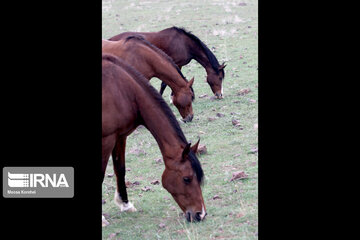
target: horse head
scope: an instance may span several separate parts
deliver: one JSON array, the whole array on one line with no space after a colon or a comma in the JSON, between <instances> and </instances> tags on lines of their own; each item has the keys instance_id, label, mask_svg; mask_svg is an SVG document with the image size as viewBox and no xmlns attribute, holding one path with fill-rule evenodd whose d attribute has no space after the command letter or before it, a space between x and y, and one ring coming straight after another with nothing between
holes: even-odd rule
<instances>
[{"instance_id":1,"label":"horse head","mask_svg":"<svg viewBox=\"0 0 360 240\"><path fill-rule=\"evenodd\" d=\"M225 76L224 69L226 67L225 62L218 67L218 71L212 71L208 72L207 78L206 80L207 82L210 86L212 90L216 97L216 98L221 99L223 98L223 90L222 83Z\"/></svg>"},{"instance_id":2,"label":"horse head","mask_svg":"<svg viewBox=\"0 0 360 240\"><path fill-rule=\"evenodd\" d=\"M184 122L191 122L194 116L192 106L192 102L194 99L194 93L192 89L193 81L194 83L194 78L193 78L188 82L187 82L185 86L180 89L175 94L173 91L171 98L172 102L179 111L181 116L182 116Z\"/></svg>"},{"instance_id":3,"label":"horse head","mask_svg":"<svg viewBox=\"0 0 360 240\"><path fill-rule=\"evenodd\" d=\"M190 221L200 221L204 219L207 214L200 185L203 179L203 172L200 163L195 154L200 140L193 146L191 148L189 142L179 154L178 159L167 159L165 162L165 169L162 176L162 185L172 196L184 213L187 220Z\"/></svg>"}]
</instances>

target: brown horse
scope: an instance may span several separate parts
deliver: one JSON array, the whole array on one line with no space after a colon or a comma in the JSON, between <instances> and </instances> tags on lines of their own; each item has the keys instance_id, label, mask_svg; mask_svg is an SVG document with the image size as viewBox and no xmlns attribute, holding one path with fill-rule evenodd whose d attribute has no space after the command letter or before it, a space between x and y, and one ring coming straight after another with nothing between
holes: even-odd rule
<instances>
[{"instance_id":1,"label":"brown horse","mask_svg":"<svg viewBox=\"0 0 360 240\"><path fill-rule=\"evenodd\" d=\"M158 144L165 164L165 169L162 175L162 185L173 197L184 213L188 221L200 221L204 219L206 215L206 210L200 185L202 184L204 174L200 163L195 154L199 143L199 140L192 148L187 141L173 113L161 96L140 73L123 61L113 55L103 54L102 59L102 168L103 180L110 154L112 154L113 163L117 181L117 188L114 201L119 206L121 211L136 211L132 203L128 201L125 182L125 148L127 136L131 134L139 125L143 125L151 132Z\"/></svg>"},{"instance_id":2,"label":"brown horse","mask_svg":"<svg viewBox=\"0 0 360 240\"><path fill-rule=\"evenodd\" d=\"M172 103L176 106L185 122L191 121L193 117L192 101L194 100L194 94L192 89L192 85L194 81L194 77L188 82L182 74L179 68L174 63L171 58L162 51L144 39L140 36L130 36L123 40L117 42L104 40L102 42L102 51L106 53L110 53L118 56L145 76L149 81L152 77L156 77L169 85L173 92L172 99Z\"/></svg>"},{"instance_id":3,"label":"brown horse","mask_svg":"<svg viewBox=\"0 0 360 240\"><path fill-rule=\"evenodd\" d=\"M193 59L200 63L205 69L207 73L207 81L216 97L221 99L223 96L223 91L222 82L225 76L224 68L227 66L223 64L220 65L216 57L200 39L191 33L182 28L172 27L173 28L168 28L158 32L125 32L108 39L112 41L117 41L125 38L131 35L139 34L147 40L162 50L173 59L180 69L183 66L188 64ZM162 83L160 93L162 94L167 84Z\"/></svg>"}]
</instances>

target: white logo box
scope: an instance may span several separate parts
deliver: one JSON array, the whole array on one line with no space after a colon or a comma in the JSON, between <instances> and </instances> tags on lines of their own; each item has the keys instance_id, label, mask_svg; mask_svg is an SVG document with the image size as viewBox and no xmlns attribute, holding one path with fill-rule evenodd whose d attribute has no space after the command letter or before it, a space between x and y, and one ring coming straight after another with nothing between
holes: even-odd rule
<instances>
[{"instance_id":1,"label":"white logo box","mask_svg":"<svg viewBox=\"0 0 360 240\"><path fill-rule=\"evenodd\" d=\"M8 198L72 198L74 195L74 171L73 167L3 167L3 197Z\"/></svg>"}]
</instances>

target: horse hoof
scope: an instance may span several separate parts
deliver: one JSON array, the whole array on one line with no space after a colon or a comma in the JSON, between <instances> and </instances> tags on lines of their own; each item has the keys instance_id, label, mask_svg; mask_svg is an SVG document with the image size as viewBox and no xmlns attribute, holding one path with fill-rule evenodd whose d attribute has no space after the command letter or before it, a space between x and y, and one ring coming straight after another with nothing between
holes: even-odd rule
<instances>
[{"instance_id":1,"label":"horse hoof","mask_svg":"<svg viewBox=\"0 0 360 240\"><path fill-rule=\"evenodd\" d=\"M124 211L131 212L137 212L137 209L135 207L131 207L133 208L130 208Z\"/></svg>"},{"instance_id":2,"label":"horse hoof","mask_svg":"<svg viewBox=\"0 0 360 240\"><path fill-rule=\"evenodd\" d=\"M102 216L102 227L106 227L107 226L111 224L106 220L104 216Z\"/></svg>"},{"instance_id":3,"label":"horse hoof","mask_svg":"<svg viewBox=\"0 0 360 240\"><path fill-rule=\"evenodd\" d=\"M123 202L119 196L118 192L116 191L115 193L114 202L120 209L121 212L136 212L137 210L133 205L131 202L125 203Z\"/></svg>"},{"instance_id":4,"label":"horse hoof","mask_svg":"<svg viewBox=\"0 0 360 240\"><path fill-rule=\"evenodd\" d=\"M120 211L123 212L135 212L138 210L133 206L134 205L130 202L126 203L122 203L120 206Z\"/></svg>"}]
</instances>

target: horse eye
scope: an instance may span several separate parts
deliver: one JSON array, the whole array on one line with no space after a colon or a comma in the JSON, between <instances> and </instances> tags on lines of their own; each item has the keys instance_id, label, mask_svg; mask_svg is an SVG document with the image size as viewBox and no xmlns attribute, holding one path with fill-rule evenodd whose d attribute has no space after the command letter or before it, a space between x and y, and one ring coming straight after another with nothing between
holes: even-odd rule
<instances>
[{"instance_id":1,"label":"horse eye","mask_svg":"<svg viewBox=\"0 0 360 240\"><path fill-rule=\"evenodd\" d=\"M189 184L191 181L191 179L187 177L184 177L183 179L185 183L185 184Z\"/></svg>"}]
</instances>

